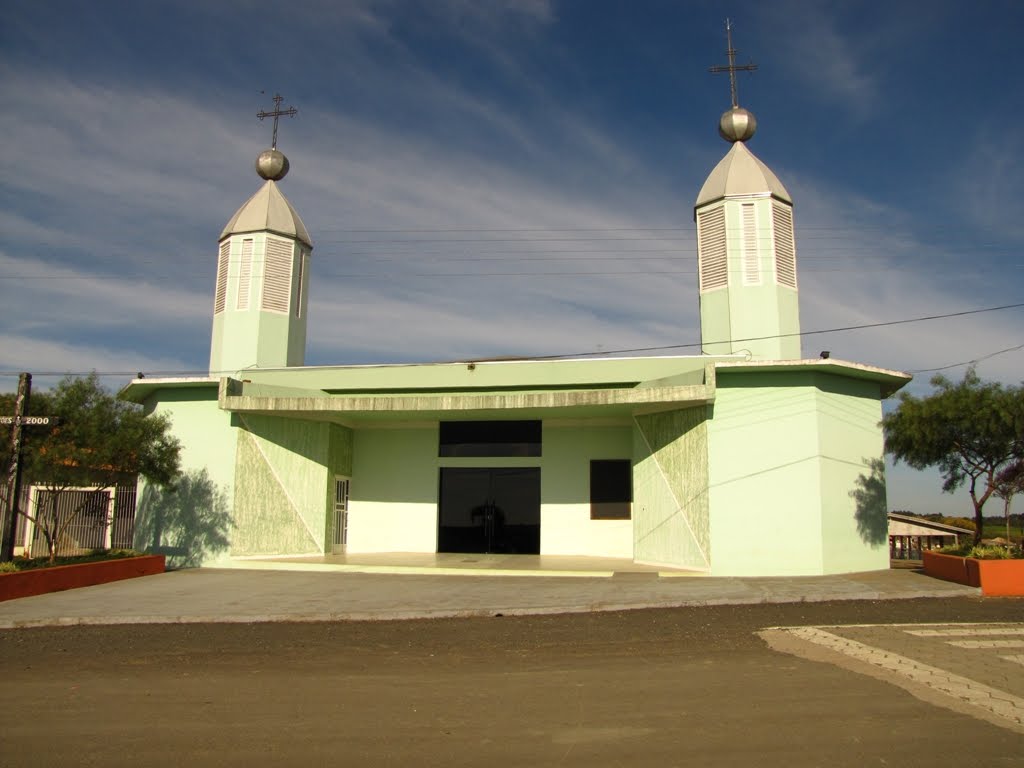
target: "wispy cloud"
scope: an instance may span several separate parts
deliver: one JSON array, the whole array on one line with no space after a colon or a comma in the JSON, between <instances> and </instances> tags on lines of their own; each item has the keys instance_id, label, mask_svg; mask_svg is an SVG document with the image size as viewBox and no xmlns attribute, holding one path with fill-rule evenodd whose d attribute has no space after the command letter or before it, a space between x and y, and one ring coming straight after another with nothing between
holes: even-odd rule
<instances>
[{"instance_id":1,"label":"wispy cloud","mask_svg":"<svg viewBox=\"0 0 1024 768\"><path fill-rule=\"evenodd\" d=\"M788 0L761 9L758 16L766 34L762 39L773 42L771 47L786 68L785 76L812 92L817 100L838 107L848 114L862 119L874 112L879 105L879 79L870 62L870 48L866 40L854 38L854 25L845 22L840 12L843 6L814 4ZM866 12L863 7L856 12Z\"/></svg>"},{"instance_id":2,"label":"wispy cloud","mask_svg":"<svg viewBox=\"0 0 1024 768\"><path fill-rule=\"evenodd\" d=\"M966 143L962 151L948 166L948 202L951 208L966 213L968 219L989 241L1003 239L1014 241L1018 248L1024 244L1024 222L1020 215L1020 201L1024 199L1024 158L1012 142L1008 142L1003 121L996 110ZM1017 268L1024 268L1024 254L1015 260Z\"/></svg>"},{"instance_id":3,"label":"wispy cloud","mask_svg":"<svg viewBox=\"0 0 1024 768\"><path fill-rule=\"evenodd\" d=\"M12 334L0 334L0 367L6 371L33 371L33 388L38 389L49 389L67 372L78 375L93 370L103 373L103 382L105 386L115 389L127 383L140 371L165 371L176 372L186 370L187 366L181 359L158 355L149 355L121 347L113 348L100 345L84 345L42 340L37 337ZM17 388L17 377L4 375L0 379L0 391L11 391ZM120 375L109 375L115 371Z\"/></svg>"}]
</instances>

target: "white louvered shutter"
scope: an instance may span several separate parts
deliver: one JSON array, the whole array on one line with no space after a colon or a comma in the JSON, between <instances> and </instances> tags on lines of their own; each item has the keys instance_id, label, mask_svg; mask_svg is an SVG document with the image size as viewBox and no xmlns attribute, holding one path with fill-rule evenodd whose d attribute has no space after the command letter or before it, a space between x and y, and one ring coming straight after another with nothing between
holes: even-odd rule
<instances>
[{"instance_id":1,"label":"white louvered shutter","mask_svg":"<svg viewBox=\"0 0 1024 768\"><path fill-rule=\"evenodd\" d=\"M289 302L291 293L292 261L294 244L288 241L267 237L266 244L265 266L261 306L263 310L284 313L289 312Z\"/></svg>"},{"instance_id":2,"label":"white louvered shutter","mask_svg":"<svg viewBox=\"0 0 1024 768\"><path fill-rule=\"evenodd\" d=\"M226 305L227 283L230 246L230 240L225 240L220 246L218 259L216 280L214 313L215 315L224 312Z\"/></svg>"},{"instance_id":3,"label":"white louvered shutter","mask_svg":"<svg viewBox=\"0 0 1024 768\"><path fill-rule=\"evenodd\" d=\"M726 236L724 207L720 206L711 210L698 213L699 290L703 292L727 286L728 282Z\"/></svg>"},{"instance_id":4,"label":"white louvered shutter","mask_svg":"<svg viewBox=\"0 0 1024 768\"><path fill-rule=\"evenodd\" d=\"M754 203L744 203L741 208L742 241L743 279L744 284L755 285L761 282L759 262L756 220L756 211Z\"/></svg>"},{"instance_id":5,"label":"white louvered shutter","mask_svg":"<svg viewBox=\"0 0 1024 768\"><path fill-rule=\"evenodd\" d=\"M254 239L244 239L242 243L241 255L239 267L238 292L236 302L236 309L243 311L249 308Z\"/></svg>"},{"instance_id":6,"label":"white louvered shutter","mask_svg":"<svg viewBox=\"0 0 1024 768\"><path fill-rule=\"evenodd\" d=\"M783 203L773 200L772 207L776 270L776 279L779 284L796 289L797 283L794 231L792 208Z\"/></svg>"}]
</instances>

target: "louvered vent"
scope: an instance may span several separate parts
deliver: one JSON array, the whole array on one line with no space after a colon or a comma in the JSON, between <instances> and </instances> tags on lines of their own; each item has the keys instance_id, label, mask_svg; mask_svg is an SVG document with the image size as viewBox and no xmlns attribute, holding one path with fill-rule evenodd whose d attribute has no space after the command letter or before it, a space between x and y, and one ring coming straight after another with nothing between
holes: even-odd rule
<instances>
[{"instance_id":1,"label":"louvered vent","mask_svg":"<svg viewBox=\"0 0 1024 768\"><path fill-rule=\"evenodd\" d=\"M230 245L230 240L225 240L220 247L217 268L217 274L215 292L215 298L214 315L224 312L226 304L227 282Z\"/></svg>"},{"instance_id":2,"label":"louvered vent","mask_svg":"<svg viewBox=\"0 0 1024 768\"><path fill-rule=\"evenodd\" d=\"M236 305L237 310L248 310L249 306L253 251L254 239L244 239L242 243L241 258L239 268L238 291Z\"/></svg>"},{"instance_id":3,"label":"louvered vent","mask_svg":"<svg viewBox=\"0 0 1024 768\"><path fill-rule=\"evenodd\" d=\"M699 287L699 291L703 292L727 286L728 282L726 236L724 207L721 206L698 214Z\"/></svg>"},{"instance_id":4,"label":"louvered vent","mask_svg":"<svg viewBox=\"0 0 1024 768\"><path fill-rule=\"evenodd\" d=\"M262 310L287 313L289 309L289 301L291 290L292 262L292 256L294 245L290 242L269 237L266 241L266 249L262 305Z\"/></svg>"},{"instance_id":5,"label":"louvered vent","mask_svg":"<svg viewBox=\"0 0 1024 768\"><path fill-rule=\"evenodd\" d=\"M751 203L744 203L741 209L742 225L743 284L760 284L760 272L758 260L758 249L755 205Z\"/></svg>"},{"instance_id":6,"label":"louvered vent","mask_svg":"<svg viewBox=\"0 0 1024 768\"><path fill-rule=\"evenodd\" d=\"M791 207L773 199L773 221L776 268L776 279L779 284L796 289L797 285L795 247L793 216Z\"/></svg>"},{"instance_id":7,"label":"louvered vent","mask_svg":"<svg viewBox=\"0 0 1024 768\"><path fill-rule=\"evenodd\" d=\"M301 247L297 261L297 273L295 293L295 300L294 305L296 317L301 317L303 295L302 297L304 272L308 256Z\"/></svg>"}]
</instances>

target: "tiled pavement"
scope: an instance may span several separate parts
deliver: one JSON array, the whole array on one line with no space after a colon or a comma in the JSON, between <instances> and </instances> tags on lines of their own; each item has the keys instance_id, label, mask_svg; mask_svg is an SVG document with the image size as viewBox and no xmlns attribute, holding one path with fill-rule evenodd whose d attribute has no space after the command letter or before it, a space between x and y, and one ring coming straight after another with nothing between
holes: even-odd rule
<instances>
[{"instance_id":1,"label":"tiled pavement","mask_svg":"<svg viewBox=\"0 0 1024 768\"><path fill-rule=\"evenodd\" d=\"M782 627L760 633L778 649L816 659L816 653L802 653L799 644L778 644L780 634L827 652L817 660L839 660L843 665L887 680L916 694L929 693L935 702L966 711L1003 726L1024 733L1024 622L1016 623L965 624L884 624L800 627Z\"/></svg>"}]
</instances>

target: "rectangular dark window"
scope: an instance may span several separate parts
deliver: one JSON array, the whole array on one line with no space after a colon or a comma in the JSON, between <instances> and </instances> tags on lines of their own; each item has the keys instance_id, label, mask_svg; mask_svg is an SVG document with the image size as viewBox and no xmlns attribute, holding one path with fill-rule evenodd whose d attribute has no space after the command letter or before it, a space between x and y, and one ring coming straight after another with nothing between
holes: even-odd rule
<instances>
[{"instance_id":1,"label":"rectangular dark window","mask_svg":"<svg viewBox=\"0 0 1024 768\"><path fill-rule=\"evenodd\" d=\"M541 421L467 421L463 422L440 422L439 457L496 457L517 456L524 457L541 456Z\"/></svg>"},{"instance_id":2,"label":"rectangular dark window","mask_svg":"<svg viewBox=\"0 0 1024 768\"><path fill-rule=\"evenodd\" d=\"M632 486L631 477L631 460L591 460L590 465L590 481L591 519L598 520L631 519Z\"/></svg>"}]
</instances>

